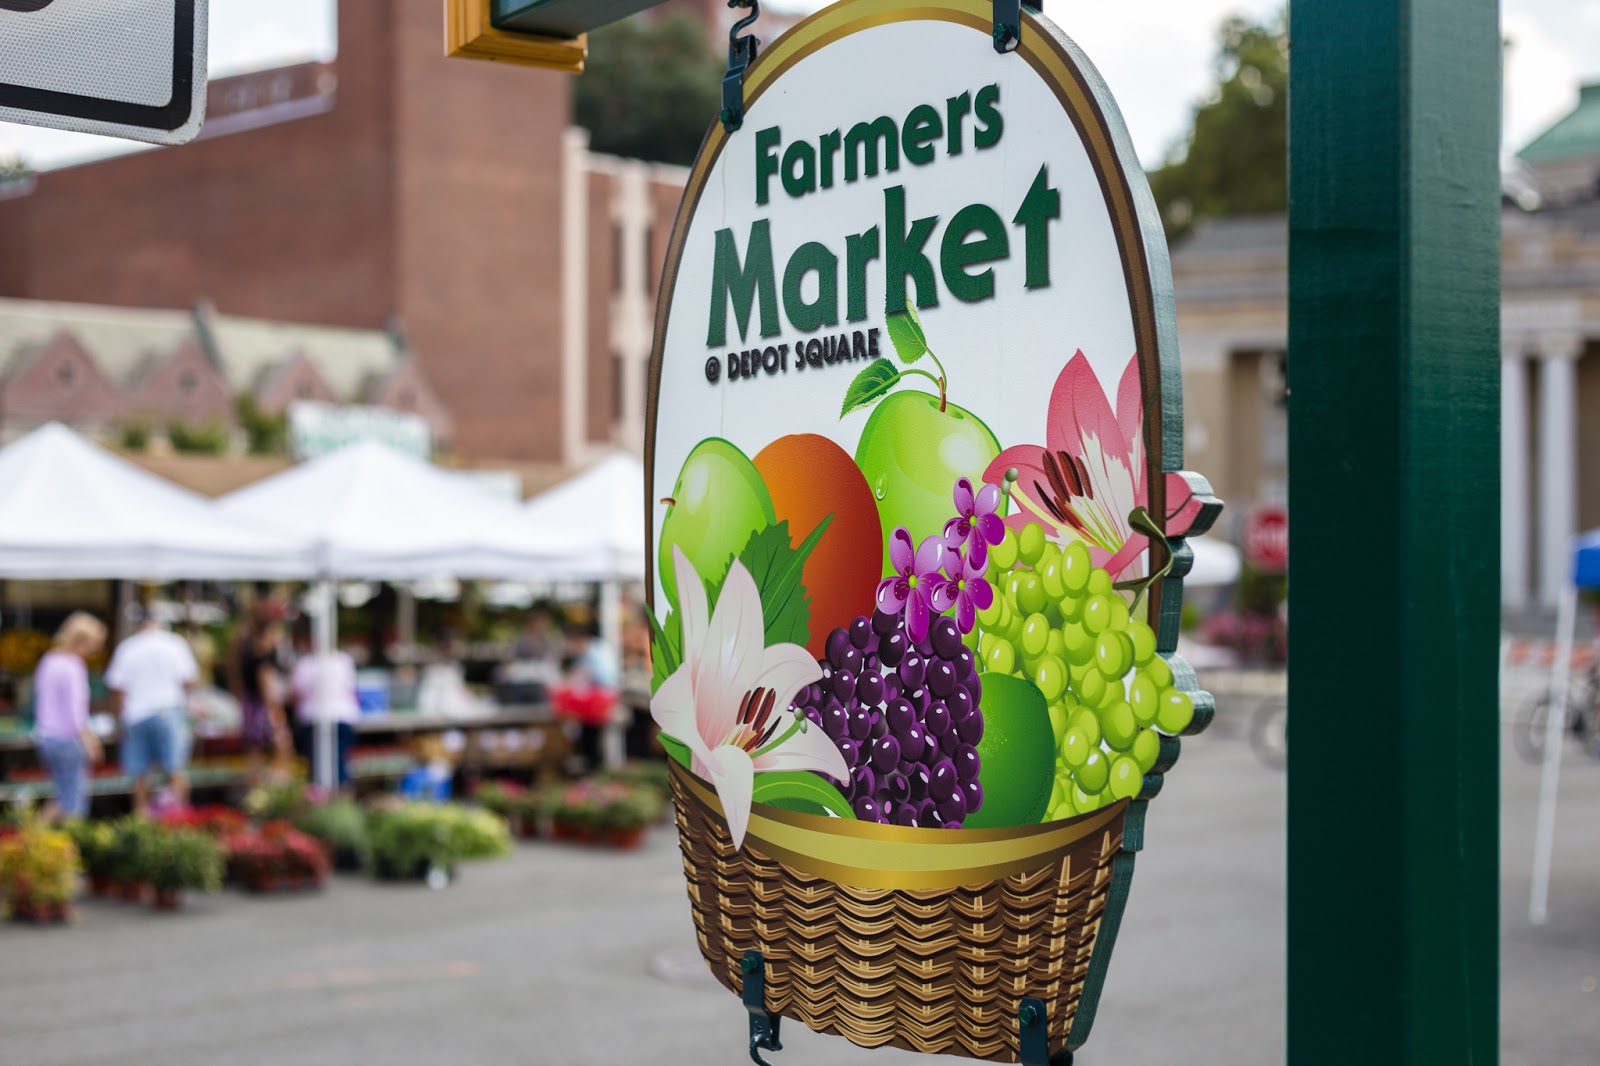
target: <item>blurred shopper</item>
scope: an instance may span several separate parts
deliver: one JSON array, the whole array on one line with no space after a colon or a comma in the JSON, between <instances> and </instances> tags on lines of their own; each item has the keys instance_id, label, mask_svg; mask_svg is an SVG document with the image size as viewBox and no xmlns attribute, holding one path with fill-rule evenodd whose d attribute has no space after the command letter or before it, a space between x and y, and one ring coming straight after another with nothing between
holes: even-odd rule
<instances>
[{"instance_id":1,"label":"blurred shopper","mask_svg":"<svg viewBox=\"0 0 1600 1066\"><path fill-rule=\"evenodd\" d=\"M354 725L360 714L356 690L356 670L354 660L347 651L335 650L320 656L314 652L311 619L303 618L294 627L294 641L297 658L289 680L289 687L296 717L295 740L297 749L310 765L314 780L317 767L317 723L325 718L334 722L336 782L339 791L346 791L350 785L349 752L353 741Z\"/></svg>"},{"instance_id":2,"label":"blurred shopper","mask_svg":"<svg viewBox=\"0 0 1600 1066\"><path fill-rule=\"evenodd\" d=\"M563 664L565 675L563 682L556 690L554 703L557 714L573 720L578 724L577 750L588 773L600 768L603 762L601 744L604 728L612 719L618 703L619 671L615 653L605 641L579 626L568 626Z\"/></svg>"},{"instance_id":3,"label":"blurred shopper","mask_svg":"<svg viewBox=\"0 0 1600 1066\"><path fill-rule=\"evenodd\" d=\"M268 615L257 619L246 633L238 658L238 695L241 712L241 734L247 758L246 770L247 784L253 786L260 782L263 772L263 756L271 755L275 770L286 771L290 752L290 738L284 707L285 685L280 663L282 656L281 623Z\"/></svg>"},{"instance_id":4,"label":"blurred shopper","mask_svg":"<svg viewBox=\"0 0 1600 1066\"><path fill-rule=\"evenodd\" d=\"M54 647L41 658L34 675L35 739L38 752L54 783L55 798L46 809L47 819L86 817L89 805L89 767L103 760L102 744L88 726L90 691L86 660L100 650L106 637L106 626L86 612L75 612L66 619L55 636Z\"/></svg>"},{"instance_id":5,"label":"blurred shopper","mask_svg":"<svg viewBox=\"0 0 1600 1066\"><path fill-rule=\"evenodd\" d=\"M188 806L187 765L190 743L187 715L187 694L198 678L198 665L186 640L168 630L143 608L133 609L139 629L117 646L106 674L106 683L118 697L122 721L122 766L133 782L135 813L144 814L149 810L149 770L155 765L165 774L178 806Z\"/></svg>"},{"instance_id":6,"label":"blurred shopper","mask_svg":"<svg viewBox=\"0 0 1600 1066\"><path fill-rule=\"evenodd\" d=\"M515 646L515 656L518 660L549 664L553 667L557 661L560 650L558 636L550 613L544 606L536 606L530 611L518 636Z\"/></svg>"}]
</instances>

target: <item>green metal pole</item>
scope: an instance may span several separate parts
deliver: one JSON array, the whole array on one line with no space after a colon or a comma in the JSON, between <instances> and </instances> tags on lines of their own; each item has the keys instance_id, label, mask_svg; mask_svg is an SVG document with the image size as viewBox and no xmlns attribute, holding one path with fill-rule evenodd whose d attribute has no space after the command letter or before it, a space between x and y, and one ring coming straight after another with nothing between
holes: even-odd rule
<instances>
[{"instance_id":1,"label":"green metal pole","mask_svg":"<svg viewBox=\"0 0 1600 1066\"><path fill-rule=\"evenodd\" d=\"M1499 170L1500 38L1495 0L1296 0L1291 4L1290 187L1290 482L1293 514L1290 703L1296 729L1289 767L1288 1046L1291 1066L1361 1063L1449 1066L1497 1062Z\"/></svg>"}]
</instances>

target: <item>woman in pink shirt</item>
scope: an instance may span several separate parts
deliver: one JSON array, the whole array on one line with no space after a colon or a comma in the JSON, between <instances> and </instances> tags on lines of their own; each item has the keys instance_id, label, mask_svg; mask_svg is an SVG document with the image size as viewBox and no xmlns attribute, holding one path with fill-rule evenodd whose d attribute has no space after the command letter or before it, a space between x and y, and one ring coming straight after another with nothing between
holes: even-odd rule
<instances>
[{"instance_id":1,"label":"woman in pink shirt","mask_svg":"<svg viewBox=\"0 0 1600 1066\"><path fill-rule=\"evenodd\" d=\"M54 782L55 798L48 812L51 817L83 818L89 809L88 767L101 761L104 754L99 740L88 726L90 692L86 659L96 653L104 643L106 632L104 624L85 612L75 612L66 619L55 636L54 647L40 659L34 678L36 750Z\"/></svg>"},{"instance_id":2,"label":"woman in pink shirt","mask_svg":"<svg viewBox=\"0 0 1600 1066\"><path fill-rule=\"evenodd\" d=\"M314 652L310 619L301 619L294 632L294 641L298 657L290 677L289 686L296 712L297 724L295 732L296 746L309 763L315 776L317 723L325 717L334 722L336 780L338 789L345 793L350 787L349 755L354 735L354 724L360 717L353 658L346 652L336 649L323 658Z\"/></svg>"}]
</instances>

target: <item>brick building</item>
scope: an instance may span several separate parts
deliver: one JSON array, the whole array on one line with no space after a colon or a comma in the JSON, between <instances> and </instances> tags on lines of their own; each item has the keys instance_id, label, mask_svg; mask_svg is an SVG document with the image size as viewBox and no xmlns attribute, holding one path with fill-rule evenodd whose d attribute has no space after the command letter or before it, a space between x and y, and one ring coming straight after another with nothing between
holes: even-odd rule
<instances>
[{"instance_id":1,"label":"brick building","mask_svg":"<svg viewBox=\"0 0 1600 1066\"><path fill-rule=\"evenodd\" d=\"M456 451L474 461L581 463L610 447L642 445L644 386L655 285L685 173L589 153L583 132L569 129L571 79L558 73L444 57L438 5L414 0L340 0L337 60L217 80L210 86L210 118L197 142L47 172L0 190L0 298L165 309L211 305L227 316L402 334L419 373L451 418ZM725 6L712 0L682 2L693 14L721 19ZM763 37L776 34L763 15Z\"/></svg>"}]
</instances>

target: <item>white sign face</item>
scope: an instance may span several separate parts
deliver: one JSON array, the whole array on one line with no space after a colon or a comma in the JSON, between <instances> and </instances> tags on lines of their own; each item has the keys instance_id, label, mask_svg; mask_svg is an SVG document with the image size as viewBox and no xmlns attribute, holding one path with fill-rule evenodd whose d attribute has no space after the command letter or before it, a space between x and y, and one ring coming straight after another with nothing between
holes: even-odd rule
<instances>
[{"instance_id":1,"label":"white sign face","mask_svg":"<svg viewBox=\"0 0 1600 1066\"><path fill-rule=\"evenodd\" d=\"M205 110L208 0L0 0L0 120L171 145L186 143L199 133Z\"/></svg>"},{"instance_id":2,"label":"white sign face","mask_svg":"<svg viewBox=\"0 0 1600 1066\"><path fill-rule=\"evenodd\" d=\"M341 406L312 402L295 402L288 409L291 453L298 459L310 459L359 441L375 441L424 460L430 459L432 446L431 431L427 421L420 416L377 407L356 405Z\"/></svg>"}]
</instances>

